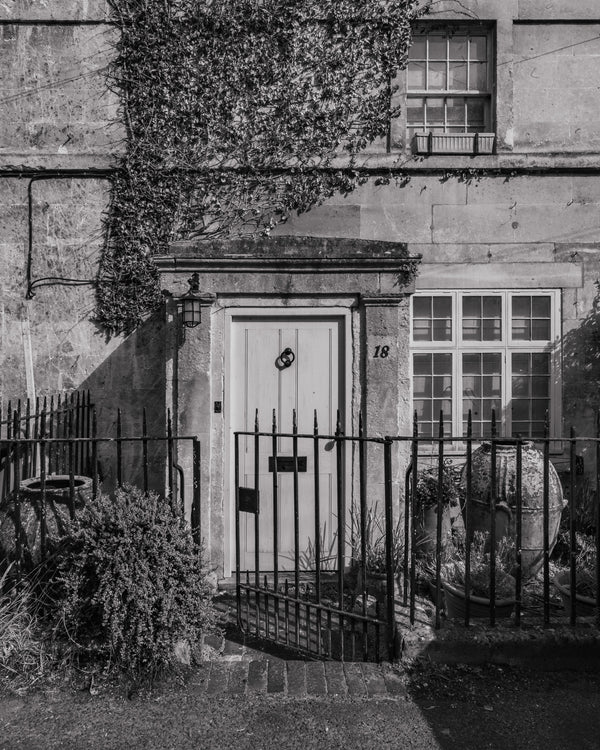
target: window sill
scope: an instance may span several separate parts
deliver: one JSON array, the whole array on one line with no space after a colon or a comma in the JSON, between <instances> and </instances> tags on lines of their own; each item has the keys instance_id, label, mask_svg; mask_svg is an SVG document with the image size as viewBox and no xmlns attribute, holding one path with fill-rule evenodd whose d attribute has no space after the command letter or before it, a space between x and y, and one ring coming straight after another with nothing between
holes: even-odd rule
<instances>
[{"instance_id":1,"label":"window sill","mask_svg":"<svg viewBox=\"0 0 600 750\"><path fill-rule=\"evenodd\" d=\"M417 154L425 155L432 154L466 154L470 155L485 154L492 154L494 150L495 133L444 133L440 134L428 133L416 133L415 138L415 149Z\"/></svg>"}]
</instances>

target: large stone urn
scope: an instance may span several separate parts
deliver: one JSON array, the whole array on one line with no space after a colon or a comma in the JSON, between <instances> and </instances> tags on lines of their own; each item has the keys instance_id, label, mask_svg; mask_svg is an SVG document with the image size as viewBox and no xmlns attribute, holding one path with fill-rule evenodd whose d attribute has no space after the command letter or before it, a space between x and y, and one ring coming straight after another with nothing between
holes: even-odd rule
<instances>
[{"instance_id":1,"label":"large stone urn","mask_svg":"<svg viewBox=\"0 0 600 750\"><path fill-rule=\"evenodd\" d=\"M30 570L41 562L42 556L41 543L42 503L41 480L39 476L21 482L19 488L19 521L17 521L16 499L14 493L7 498L0 508L0 557L7 561L16 559L17 547L16 543L18 526L20 530L23 570ZM51 547L66 533L71 517L71 481L69 475L50 475L45 479L45 527L47 543ZM92 478L76 475L73 479L74 490L73 503L73 510L76 514L92 496Z\"/></svg>"},{"instance_id":2,"label":"large stone urn","mask_svg":"<svg viewBox=\"0 0 600 750\"><path fill-rule=\"evenodd\" d=\"M544 536L543 488L544 484L544 454L529 441L522 444L522 465L521 486L522 508L521 547L522 574L525 579L536 574L543 562ZM497 539L505 536L516 540L516 489L517 485L516 472L517 449L514 443L496 441L496 502L495 525ZM489 532L491 524L491 501L492 489L491 478L492 448L491 443L485 442L472 453L471 498L471 531ZM549 480L548 484L549 506L548 526L549 550L553 549L557 538L562 511L566 504L558 475L553 465L549 463ZM461 474L461 488L466 498L466 465ZM463 504L463 516L467 509Z\"/></svg>"}]
</instances>

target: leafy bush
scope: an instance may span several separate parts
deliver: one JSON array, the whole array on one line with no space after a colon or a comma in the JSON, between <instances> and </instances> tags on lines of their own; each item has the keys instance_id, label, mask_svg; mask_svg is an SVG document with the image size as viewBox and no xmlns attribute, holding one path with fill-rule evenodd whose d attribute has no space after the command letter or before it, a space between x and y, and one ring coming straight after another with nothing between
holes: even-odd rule
<instances>
[{"instance_id":1,"label":"leafy bush","mask_svg":"<svg viewBox=\"0 0 600 750\"><path fill-rule=\"evenodd\" d=\"M57 633L67 637L76 649L124 670L134 676L153 674L171 663L176 642L185 639L193 643L203 630L210 630L214 625L211 593L201 555L180 513L154 493L144 493L137 488L125 486L112 496L102 496L88 505L75 521L59 552L53 577L53 593L52 620Z\"/></svg>"}]
</instances>

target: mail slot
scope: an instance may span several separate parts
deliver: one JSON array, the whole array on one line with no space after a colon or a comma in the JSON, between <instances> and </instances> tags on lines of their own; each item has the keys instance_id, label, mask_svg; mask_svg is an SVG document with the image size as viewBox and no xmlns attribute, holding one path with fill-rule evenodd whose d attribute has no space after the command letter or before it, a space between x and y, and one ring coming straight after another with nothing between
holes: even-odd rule
<instances>
[{"instance_id":1,"label":"mail slot","mask_svg":"<svg viewBox=\"0 0 600 750\"><path fill-rule=\"evenodd\" d=\"M299 456L295 458L292 456L277 456L277 472L294 472L294 462L297 461L297 472L307 472L307 456ZM269 456L269 472L274 472L274 456Z\"/></svg>"}]
</instances>

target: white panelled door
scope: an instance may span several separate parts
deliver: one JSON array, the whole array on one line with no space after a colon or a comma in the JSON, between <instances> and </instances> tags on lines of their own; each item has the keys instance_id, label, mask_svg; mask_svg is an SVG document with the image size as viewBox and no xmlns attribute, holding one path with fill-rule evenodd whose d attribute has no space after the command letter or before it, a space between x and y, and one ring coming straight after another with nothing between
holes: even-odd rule
<instances>
[{"instance_id":1,"label":"white panelled door","mask_svg":"<svg viewBox=\"0 0 600 750\"><path fill-rule=\"evenodd\" d=\"M232 318L230 374L231 433L237 430L252 431L258 408L260 431L272 431L273 409L277 416L277 432L291 432L293 409L297 412L298 432L312 434L316 409L320 435L335 433L337 410L343 415L344 381L344 317L320 316L258 316ZM298 455L306 458L306 471L299 472L299 551L302 567L311 568L315 540L314 485L314 456L312 440L299 440ZM322 555L336 555L335 532L337 526L335 477L336 450L322 441L319 453L320 505ZM261 438L259 455L260 495L260 569L273 570L274 520L272 474L269 467L272 445L268 438ZM277 533L279 552L278 561L280 570L294 568L294 527L293 472L280 471L278 479L278 516ZM240 563L242 570L254 568L254 515L240 512L241 558ZM254 437L240 438L240 457L239 478L241 486L255 487ZM279 437L277 457L292 456L292 439ZM286 349L291 349L293 362L284 368L279 357Z\"/></svg>"}]
</instances>

